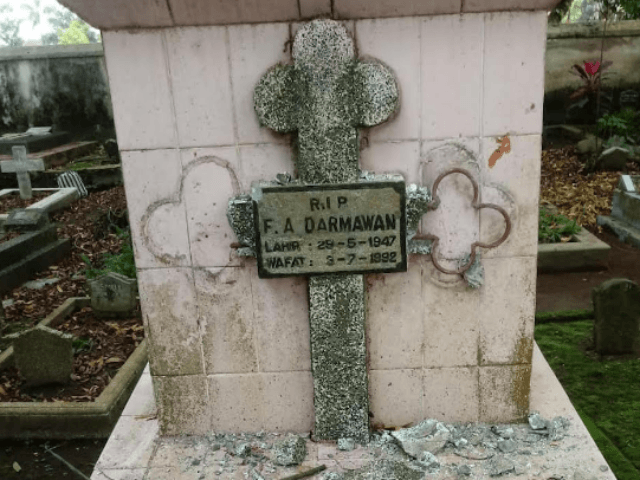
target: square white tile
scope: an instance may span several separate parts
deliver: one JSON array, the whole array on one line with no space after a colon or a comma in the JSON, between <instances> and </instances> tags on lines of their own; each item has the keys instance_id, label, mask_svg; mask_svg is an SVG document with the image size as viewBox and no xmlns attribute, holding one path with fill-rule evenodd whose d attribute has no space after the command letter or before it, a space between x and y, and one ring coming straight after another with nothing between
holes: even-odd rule
<instances>
[{"instance_id":1,"label":"square white tile","mask_svg":"<svg viewBox=\"0 0 640 480\"><path fill-rule=\"evenodd\" d=\"M287 143L289 137L278 134L266 127L261 127L254 109L253 97L255 87L263 75L271 68L279 64L286 64L291 62L290 49L287 43L290 37L289 25L285 23L275 24L257 24L232 26L228 27L232 85L239 143Z\"/></svg>"},{"instance_id":2,"label":"square white tile","mask_svg":"<svg viewBox=\"0 0 640 480\"><path fill-rule=\"evenodd\" d=\"M546 11L529 12L519 12L485 13L485 56L484 63L483 136L493 136L509 134L541 134L544 88L547 17Z\"/></svg>"},{"instance_id":3,"label":"square white tile","mask_svg":"<svg viewBox=\"0 0 640 480\"><path fill-rule=\"evenodd\" d=\"M428 17L421 21L421 45L422 139L437 139L476 136L480 134L483 52L484 16L480 14L450 15Z\"/></svg>"},{"instance_id":4,"label":"square white tile","mask_svg":"<svg viewBox=\"0 0 640 480\"><path fill-rule=\"evenodd\" d=\"M177 146L177 137L172 102L172 93L169 83L168 65L166 60L164 38L160 30L146 30L137 32L121 31L104 31L103 40L117 135L120 150L171 148Z\"/></svg>"},{"instance_id":5,"label":"square white tile","mask_svg":"<svg viewBox=\"0 0 640 480\"><path fill-rule=\"evenodd\" d=\"M369 138L371 142L394 140L416 140L420 138L420 113L421 97L420 74L420 19L407 17L403 18L364 20L356 21L356 37L360 56L380 61L390 67L393 73L400 91L400 106L395 116L386 122L370 129Z\"/></svg>"},{"instance_id":6,"label":"square white tile","mask_svg":"<svg viewBox=\"0 0 640 480\"><path fill-rule=\"evenodd\" d=\"M228 54L227 35L225 27L180 27L166 31L166 37L171 81L175 105L175 112L179 143L181 147L198 147L222 145L230 145L235 142L234 129L234 122Z\"/></svg>"},{"instance_id":7,"label":"square white tile","mask_svg":"<svg viewBox=\"0 0 640 480\"><path fill-rule=\"evenodd\" d=\"M187 229L185 206L180 194L182 170L178 150L122 151L122 167L133 241L136 255L136 265L138 269L171 266L186 266L192 264Z\"/></svg>"}]
</instances>

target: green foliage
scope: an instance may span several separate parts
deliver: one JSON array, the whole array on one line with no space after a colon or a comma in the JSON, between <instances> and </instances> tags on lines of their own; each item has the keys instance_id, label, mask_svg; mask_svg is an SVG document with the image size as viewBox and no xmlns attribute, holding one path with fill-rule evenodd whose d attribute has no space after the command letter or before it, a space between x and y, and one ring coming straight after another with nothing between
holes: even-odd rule
<instances>
[{"instance_id":1,"label":"green foliage","mask_svg":"<svg viewBox=\"0 0 640 480\"><path fill-rule=\"evenodd\" d=\"M576 309L578 310L573 310L549 312L540 312L535 314L535 321L536 325L545 323L558 322L567 322L594 318L593 317L594 313L593 309Z\"/></svg>"},{"instance_id":2,"label":"green foliage","mask_svg":"<svg viewBox=\"0 0 640 480\"><path fill-rule=\"evenodd\" d=\"M593 327L592 319L567 323L550 323L536 326L535 338L543 353L576 408L580 414L597 444L619 480L640 480L640 416L636 414L640 408L640 359L615 360L601 360L593 353L586 352L584 348L592 343Z\"/></svg>"},{"instance_id":3,"label":"green foliage","mask_svg":"<svg viewBox=\"0 0 640 480\"><path fill-rule=\"evenodd\" d=\"M569 239L580 231L581 227L577 224L575 220L571 220L563 215L551 213L543 207L540 207L539 214L539 224L538 239L539 243L556 243L560 242L564 239Z\"/></svg>"},{"instance_id":4,"label":"green foliage","mask_svg":"<svg viewBox=\"0 0 640 480\"><path fill-rule=\"evenodd\" d=\"M627 108L617 113L608 114L601 117L598 121L597 125L599 134L607 138L614 136L624 137L633 136L637 136L640 132L640 113L636 110L631 108Z\"/></svg>"},{"instance_id":5,"label":"green foliage","mask_svg":"<svg viewBox=\"0 0 640 480\"><path fill-rule=\"evenodd\" d=\"M94 343L92 339L86 339L77 337L72 340L73 355L83 352L89 352L93 349Z\"/></svg>"},{"instance_id":6,"label":"green foliage","mask_svg":"<svg viewBox=\"0 0 640 480\"><path fill-rule=\"evenodd\" d=\"M67 29L58 29L58 43L61 45L89 44L90 42L87 34L89 30L89 25L77 19L72 21Z\"/></svg>"},{"instance_id":7,"label":"green foliage","mask_svg":"<svg viewBox=\"0 0 640 480\"><path fill-rule=\"evenodd\" d=\"M47 6L43 11L46 16L47 23L52 27L53 31L42 35L41 39L44 45L54 45L59 43L60 31L64 32L71 28L72 22L77 21L81 27L89 42L78 42L81 43L100 43L100 37L99 32L91 28L75 14L67 9L59 6ZM83 36L80 40L84 40Z\"/></svg>"},{"instance_id":8,"label":"green foliage","mask_svg":"<svg viewBox=\"0 0 640 480\"><path fill-rule=\"evenodd\" d=\"M24 40L20 37L19 32L22 21L21 19L11 18L10 15L13 11L13 7L9 4L0 4L0 41L9 47L18 47L24 45Z\"/></svg>"},{"instance_id":9,"label":"green foliage","mask_svg":"<svg viewBox=\"0 0 640 480\"><path fill-rule=\"evenodd\" d=\"M116 227L117 234L123 241L120 252L116 254L104 253L101 259L101 265L94 265L86 255L80 255L87 266L85 270L85 275L87 279L92 279L104 274L111 272L117 273L132 278L136 278L136 270L134 254L129 231L120 229Z\"/></svg>"}]
</instances>

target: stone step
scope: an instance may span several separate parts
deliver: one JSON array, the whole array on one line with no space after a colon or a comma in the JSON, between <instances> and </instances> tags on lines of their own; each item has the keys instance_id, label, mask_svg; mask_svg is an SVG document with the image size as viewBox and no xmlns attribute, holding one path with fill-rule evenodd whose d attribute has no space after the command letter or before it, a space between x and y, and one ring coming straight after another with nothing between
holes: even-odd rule
<instances>
[{"instance_id":1,"label":"stone step","mask_svg":"<svg viewBox=\"0 0 640 480\"><path fill-rule=\"evenodd\" d=\"M9 266L18 259L28 256L30 253L40 249L51 243L55 242L57 238L56 225L51 225L43 229L33 232L26 233L6 242L0 243L0 266Z\"/></svg>"},{"instance_id":2,"label":"stone step","mask_svg":"<svg viewBox=\"0 0 640 480\"><path fill-rule=\"evenodd\" d=\"M69 253L71 249L71 244L70 239L61 239L53 242L36 251L19 261L1 270L0 271L0 294L3 294L29 280L34 273L46 268Z\"/></svg>"}]
</instances>

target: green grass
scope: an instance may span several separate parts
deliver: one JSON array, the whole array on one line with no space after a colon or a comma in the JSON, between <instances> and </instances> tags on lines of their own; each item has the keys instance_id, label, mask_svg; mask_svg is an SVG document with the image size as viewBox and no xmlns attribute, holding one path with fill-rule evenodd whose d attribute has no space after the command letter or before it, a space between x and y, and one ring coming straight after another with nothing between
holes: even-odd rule
<instances>
[{"instance_id":1,"label":"green grass","mask_svg":"<svg viewBox=\"0 0 640 480\"><path fill-rule=\"evenodd\" d=\"M586 424L615 474L619 480L640 480L640 359L600 361L596 356L586 352L585 347L590 344L593 331L593 320L581 320L570 322L541 324L536 326L536 340L550 365Z\"/></svg>"},{"instance_id":2,"label":"green grass","mask_svg":"<svg viewBox=\"0 0 640 480\"><path fill-rule=\"evenodd\" d=\"M535 320L536 325L545 323L556 322L567 322L588 319L592 319L594 314L593 309L579 309L573 310L551 312L536 313Z\"/></svg>"}]
</instances>

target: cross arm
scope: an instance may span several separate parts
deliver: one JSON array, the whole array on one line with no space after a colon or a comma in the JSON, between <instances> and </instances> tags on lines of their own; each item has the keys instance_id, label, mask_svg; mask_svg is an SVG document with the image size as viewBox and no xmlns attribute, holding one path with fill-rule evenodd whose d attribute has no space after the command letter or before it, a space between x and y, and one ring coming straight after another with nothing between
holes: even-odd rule
<instances>
[{"instance_id":1,"label":"cross arm","mask_svg":"<svg viewBox=\"0 0 640 480\"><path fill-rule=\"evenodd\" d=\"M261 78L254 92L254 106L261 125L266 126L280 133L288 133L298 129L297 115L297 82L294 67L289 65L276 65Z\"/></svg>"},{"instance_id":2,"label":"cross arm","mask_svg":"<svg viewBox=\"0 0 640 480\"><path fill-rule=\"evenodd\" d=\"M357 122L357 126L373 126L382 123L390 118L399 106L399 90L393 74L389 67L379 62L359 62L355 67L355 77L357 84L356 90L359 98L357 103L360 107Z\"/></svg>"},{"instance_id":3,"label":"cross arm","mask_svg":"<svg viewBox=\"0 0 640 480\"><path fill-rule=\"evenodd\" d=\"M34 160L29 160L18 162L13 160L3 161L0 162L0 170L4 173L17 173L31 171L44 171L45 169L44 163L42 159L38 159Z\"/></svg>"}]
</instances>

